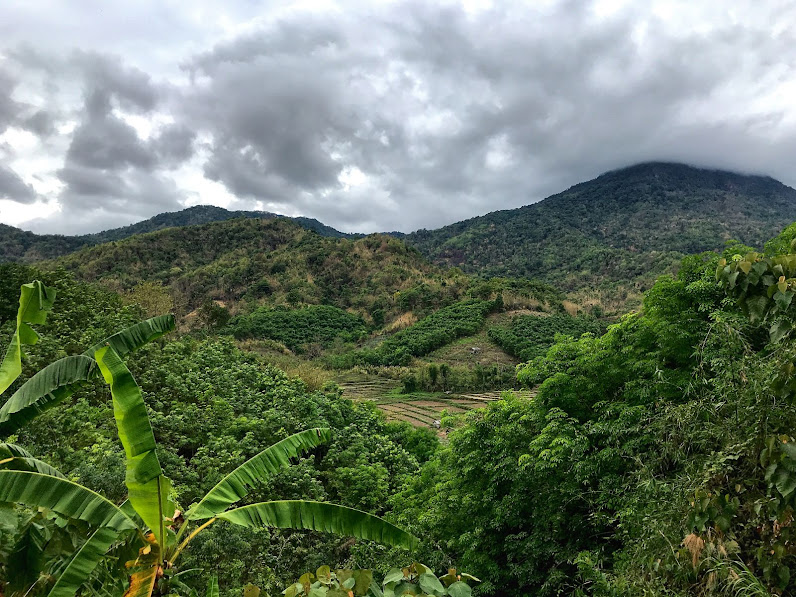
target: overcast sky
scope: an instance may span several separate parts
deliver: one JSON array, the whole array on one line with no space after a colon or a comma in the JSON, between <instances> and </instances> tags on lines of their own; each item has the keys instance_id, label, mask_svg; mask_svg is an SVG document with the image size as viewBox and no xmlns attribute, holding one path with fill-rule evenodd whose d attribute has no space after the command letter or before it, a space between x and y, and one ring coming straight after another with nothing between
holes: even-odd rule
<instances>
[{"instance_id":1,"label":"overcast sky","mask_svg":"<svg viewBox=\"0 0 796 597\"><path fill-rule=\"evenodd\" d=\"M642 161L664 160L767 174L796 187L796 0L635 1L431 2L302 2L138 0L130 3L99 0L2 0L0 7L0 221L40 232L76 234L116 227L189 205L206 204L314 217L341 230L363 232L433 228L487 212L531 203L603 172Z\"/></svg>"}]
</instances>

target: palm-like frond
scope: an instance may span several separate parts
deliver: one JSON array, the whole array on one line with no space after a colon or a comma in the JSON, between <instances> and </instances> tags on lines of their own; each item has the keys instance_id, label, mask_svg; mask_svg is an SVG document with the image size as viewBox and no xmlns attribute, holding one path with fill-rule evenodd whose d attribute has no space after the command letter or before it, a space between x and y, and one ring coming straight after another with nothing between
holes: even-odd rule
<instances>
[{"instance_id":1,"label":"palm-like frond","mask_svg":"<svg viewBox=\"0 0 796 597\"><path fill-rule=\"evenodd\" d=\"M362 511L329 503L297 500L263 502L238 508L221 513L217 518L250 528L260 528L265 527L313 530L380 542L380 543L412 550L417 546L417 538L398 527L378 517Z\"/></svg>"},{"instance_id":2,"label":"palm-like frond","mask_svg":"<svg viewBox=\"0 0 796 597\"><path fill-rule=\"evenodd\" d=\"M110 346L119 356L123 357L150 342L174 330L175 324L175 319L173 315L164 315L148 319L133 325L105 339L84 351L83 355L94 358L97 351L106 346Z\"/></svg>"},{"instance_id":3,"label":"palm-like frond","mask_svg":"<svg viewBox=\"0 0 796 597\"><path fill-rule=\"evenodd\" d=\"M16 329L0 367L0 395L6 390L22 372L22 345L34 345L38 340L39 336L30 326L30 324L43 324L46 320L47 314L52 308L56 294L55 290L47 287L39 281L35 281L29 284L22 284L20 295Z\"/></svg>"},{"instance_id":4,"label":"palm-like frond","mask_svg":"<svg viewBox=\"0 0 796 597\"><path fill-rule=\"evenodd\" d=\"M93 571L105 556L107 551L119 536L120 531L110 527L101 527L94 532L74 555L59 576L55 584L49 593L47 597L71 597L77 594L80 588L90 577Z\"/></svg>"},{"instance_id":5,"label":"palm-like frond","mask_svg":"<svg viewBox=\"0 0 796 597\"><path fill-rule=\"evenodd\" d=\"M29 452L17 445L8 443L0 443L0 469L21 470L31 471L62 478L65 478L62 473L50 465L40 460L33 457Z\"/></svg>"},{"instance_id":6,"label":"palm-like frond","mask_svg":"<svg viewBox=\"0 0 796 597\"><path fill-rule=\"evenodd\" d=\"M74 355L59 360L40 370L21 386L0 409L0 432L10 433L48 409L56 405L74 393L82 383L98 375L96 362L92 358L82 355Z\"/></svg>"},{"instance_id":7,"label":"palm-like frond","mask_svg":"<svg viewBox=\"0 0 796 597\"><path fill-rule=\"evenodd\" d=\"M38 372L17 390L0 410L0 433L11 433L41 413L57 405L69 397L84 383L98 377L100 373L95 360L95 353L103 347L111 346L118 355L123 356L141 347L145 344L173 330L176 322L171 314L145 320L127 328L105 339L87 350L81 355L68 356L55 362Z\"/></svg>"},{"instance_id":8,"label":"palm-like frond","mask_svg":"<svg viewBox=\"0 0 796 597\"><path fill-rule=\"evenodd\" d=\"M239 501L247 495L252 488L269 476L289 466L290 460L330 439L332 430L326 428L314 428L294 434L267 448L241 465L225 477L203 497L201 501L188 511L185 516L186 520L198 520L210 518L225 510L229 506Z\"/></svg>"},{"instance_id":9,"label":"palm-like frond","mask_svg":"<svg viewBox=\"0 0 796 597\"><path fill-rule=\"evenodd\" d=\"M83 486L65 479L37 472L13 470L0 470L0 502L23 504L33 508L43 507L69 518L79 519L97 527L109 527L119 530L136 528L136 523L117 506L102 496Z\"/></svg>"},{"instance_id":10,"label":"palm-like frond","mask_svg":"<svg viewBox=\"0 0 796 597\"><path fill-rule=\"evenodd\" d=\"M106 346L96 351L95 356L103 376L111 389L114 413L119 437L126 454L126 472L125 483L128 489L128 500L162 545L164 537L164 514L173 512L175 506L167 501L171 482L164 476L156 454L156 444L141 391L130 372L112 346Z\"/></svg>"}]
</instances>

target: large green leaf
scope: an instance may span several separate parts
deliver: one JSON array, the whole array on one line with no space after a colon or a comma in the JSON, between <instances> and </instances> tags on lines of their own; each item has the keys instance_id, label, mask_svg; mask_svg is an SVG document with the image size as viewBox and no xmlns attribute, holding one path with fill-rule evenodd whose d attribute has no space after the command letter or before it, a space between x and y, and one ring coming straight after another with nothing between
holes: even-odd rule
<instances>
[{"instance_id":1,"label":"large green leaf","mask_svg":"<svg viewBox=\"0 0 796 597\"><path fill-rule=\"evenodd\" d=\"M53 363L38 372L17 391L0 410L0 433L11 433L44 411L55 406L72 395L84 383L101 375L94 359L96 351L110 345L121 357L139 348L145 344L173 330L175 324L173 315L165 315L146 320L129 327L107 338L90 348L81 355L69 356Z\"/></svg>"},{"instance_id":2,"label":"large green leaf","mask_svg":"<svg viewBox=\"0 0 796 597\"><path fill-rule=\"evenodd\" d=\"M111 345L98 349L95 355L102 374L111 390L114 413L119 437L126 454L126 473L125 482L128 489L128 499L133 507L154 534L159 542L163 544L163 535L164 515L173 513L174 506L167 501L171 483L163 474L157 457L155 440L140 389L129 370Z\"/></svg>"},{"instance_id":3,"label":"large green leaf","mask_svg":"<svg viewBox=\"0 0 796 597\"><path fill-rule=\"evenodd\" d=\"M14 444L6 443L0 443L0 469L19 470L23 470L32 471L61 478L65 478L63 474L53 467L46 463L40 460L35 458L23 448Z\"/></svg>"},{"instance_id":4,"label":"large green leaf","mask_svg":"<svg viewBox=\"0 0 796 597\"><path fill-rule=\"evenodd\" d=\"M52 363L35 374L13 394L0 410L0 432L10 433L46 410L56 405L73 394L81 384L99 374L95 360L84 355L76 355L64 358Z\"/></svg>"},{"instance_id":5,"label":"large green leaf","mask_svg":"<svg viewBox=\"0 0 796 597\"><path fill-rule=\"evenodd\" d=\"M261 482L267 477L289 466L290 460L330 439L332 430L325 428L314 428L294 434L267 448L241 465L225 477L203 497L201 501L186 514L186 520L199 520L213 517L246 496L251 488Z\"/></svg>"},{"instance_id":6,"label":"large green leaf","mask_svg":"<svg viewBox=\"0 0 796 597\"><path fill-rule=\"evenodd\" d=\"M0 502L23 504L33 508L42 507L50 509L66 517L82 520L98 527L105 526L120 530L137 528L135 523L117 506L102 496L83 486L65 479L32 471L0 470Z\"/></svg>"},{"instance_id":7,"label":"large green leaf","mask_svg":"<svg viewBox=\"0 0 796 597\"><path fill-rule=\"evenodd\" d=\"M121 358L134 351L151 341L160 337L174 330L175 320L173 315L162 315L140 322L117 333L96 344L83 353L83 355L96 358L95 353L105 346L110 346Z\"/></svg>"},{"instance_id":8,"label":"large green leaf","mask_svg":"<svg viewBox=\"0 0 796 597\"><path fill-rule=\"evenodd\" d=\"M0 367L0 395L4 392L22 372L22 345L34 345L40 337L28 324L43 324L46 320L47 313L51 310L55 299L56 291L43 285L39 280L31 283L22 285L20 295L16 329Z\"/></svg>"},{"instance_id":9,"label":"large green leaf","mask_svg":"<svg viewBox=\"0 0 796 597\"><path fill-rule=\"evenodd\" d=\"M218 515L218 518L243 526L253 528L269 527L314 530L376 541L388 545L414 549L418 543L416 538L398 527L380 518L362 511L338 505L320 502L296 500L284 500L259 503L227 511Z\"/></svg>"},{"instance_id":10,"label":"large green leaf","mask_svg":"<svg viewBox=\"0 0 796 597\"><path fill-rule=\"evenodd\" d=\"M48 597L72 597L77 594L81 585L88 580L97 565L101 562L109 548L116 541L120 534L118 530L108 527L101 527L96 530L73 556L66 567L58 577L56 583L49 593Z\"/></svg>"},{"instance_id":11,"label":"large green leaf","mask_svg":"<svg viewBox=\"0 0 796 597\"><path fill-rule=\"evenodd\" d=\"M206 593L206 597L219 597L220 593L219 590L218 577L215 575L211 575L209 579Z\"/></svg>"}]
</instances>

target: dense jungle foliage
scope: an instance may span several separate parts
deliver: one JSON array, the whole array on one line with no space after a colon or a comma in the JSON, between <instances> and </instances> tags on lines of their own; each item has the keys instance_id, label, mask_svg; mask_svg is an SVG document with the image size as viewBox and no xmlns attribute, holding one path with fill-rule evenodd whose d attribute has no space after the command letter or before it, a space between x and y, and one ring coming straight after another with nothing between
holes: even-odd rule
<instances>
[{"instance_id":1,"label":"dense jungle foliage","mask_svg":"<svg viewBox=\"0 0 796 597\"><path fill-rule=\"evenodd\" d=\"M416 558L443 572L453 561L482 580L473 591L483 595L792 595L792 523L796 488L794 384L796 353L790 339L795 318L790 299L796 292L796 254L778 255L793 248L796 225L759 252L734 244L721 255L710 253L684 258L676 278L663 276L646 295L642 312L627 315L604 335L560 336L549 350L517 369L518 381L539 391L531 400L508 395L482 410L443 422L453 427L441 447L432 433L386 423L372 407L340 399L335 389L314 393L222 339L165 338L129 357L130 367L143 388L163 462L173 471L175 492L188 504L266 442L299 430L328 425L335 430L331 446L269 480L252 498L267 494L328 499L387 516L422 538ZM274 595L308 569L327 564L374 568L384 574L406 558L393 550L315 535L282 531L239 531L217 526L188 554L190 565L218 573L225 594L237 594L249 582ZM77 395L68 411L48 411L13 438L44 460L117 501L122 500L123 455L114 439L113 421L100 385ZM124 307L113 293L72 281L64 271L46 275L16 266L3 266L3 298L13 296L13 286L35 274L59 289L61 313L54 309L26 366L27 374L57 354L69 353L139 316L135 307ZM487 314L494 301L469 301L453 307L449 314ZM3 552L9 560L19 547L4 534ZM5 308L3 330L9 330L10 308Z\"/></svg>"},{"instance_id":2,"label":"dense jungle foliage","mask_svg":"<svg viewBox=\"0 0 796 597\"><path fill-rule=\"evenodd\" d=\"M336 340L351 343L367 335L367 328L362 318L335 307L326 305L319 305L295 309L279 308L259 308L249 315L236 317L228 324L236 339L258 338L277 341L294 351L305 352L309 344L316 344L326 348Z\"/></svg>"},{"instance_id":3,"label":"dense jungle foliage","mask_svg":"<svg viewBox=\"0 0 796 597\"><path fill-rule=\"evenodd\" d=\"M730 237L759 246L796 218L796 191L770 178L700 169L680 164L650 163L610 172L534 204L512 210L499 211L434 230L420 230L405 237L408 242L437 263L461 267L464 271L489 276L524 276L537 278L565 290L620 284L648 288L658 275L672 270L684 255L706 250L720 250Z\"/></svg>"},{"instance_id":4,"label":"dense jungle foliage","mask_svg":"<svg viewBox=\"0 0 796 597\"><path fill-rule=\"evenodd\" d=\"M796 452L792 447L796 423L793 343L790 336L795 316L789 301L796 292L796 255L773 254L791 246L796 227L789 228L763 255L735 245L722 256L711 253L685 258L676 278L662 277L646 295L642 313L627 315L602 337L563 338L546 353L518 369L518 380L539 390L533 401L507 397L467 416L449 436L450 440L392 502L392 507L413 530L438 542L441 550L485 580L480 590L489 595L792 595L796 589L792 527L796 489Z\"/></svg>"},{"instance_id":5,"label":"dense jungle foliage","mask_svg":"<svg viewBox=\"0 0 796 597\"><path fill-rule=\"evenodd\" d=\"M214 523L197 535L180 559L180 575L154 581L163 595L232 595L328 594L389 595L401 594L509 596L796 596L796 305L796 224L759 249L733 241L722 250L683 257L675 275L661 275L646 293L640 310L607 323L594 308L584 310L544 283L504 278L481 279L434 267L397 239L378 235L357 239L326 239L287 221L246 219L148 234L84 250L41 269L12 264L0 265L0 345L7 346L15 333L20 286L37 278L58 294L45 323L31 323L41 340L23 349L22 373L0 403L55 359L77 356L118 330L173 307L180 316L175 332L142 345L123 359L140 388L154 439L151 452L172 480L171 498L189 508L242 463L295 434L327 430L244 496L243 508L273 498L334 503L381 517L420 538L415 551L314 531L235 527ZM580 243L576 232L561 256L580 278L572 287L614 276L645 280L668 268L675 255L704 248L700 235L719 244L732 233L761 246L769 221L786 217L787 210L756 219L744 210L765 200L776 206L788 196L773 180L649 165L608 175L562 194L573 210L597 180L632 216L607 223L591 212L584 225L602 243L617 237L633 249ZM0 470L14 462L40 471L54 469L119 505L128 497L129 468L106 378L95 376L64 403L15 429L6 428L0 408ZM0 584L3 595L48 595L75 550L91 552L90 525L37 508L0 506ZM343 399L331 365L390 374L398 392L445 392L521 386L530 393L510 393L464 415L442 416L440 432L387 421L371 402ZM118 576L118 563L153 556L112 542L91 583L83 584L80 595L122 594L127 579ZM683 219L670 226L633 221L635 205L643 212L674 204ZM476 343L504 358L492 366L467 353L460 370L443 359ZM294 362L322 369L325 376L306 382L275 367ZM709 224L685 206L695 196L728 218ZM455 566L481 580L462 585L445 571ZM489 342L524 361L507 380L514 361ZM670 252L655 252L679 234ZM498 222L494 236L512 227Z\"/></svg>"}]
</instances>

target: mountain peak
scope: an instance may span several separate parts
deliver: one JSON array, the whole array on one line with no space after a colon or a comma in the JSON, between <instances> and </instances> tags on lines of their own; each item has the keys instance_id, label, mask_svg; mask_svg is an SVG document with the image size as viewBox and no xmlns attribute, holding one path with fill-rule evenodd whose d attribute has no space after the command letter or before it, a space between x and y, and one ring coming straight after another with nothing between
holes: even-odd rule
<instances>
[{"instance_id":1,"label":"mountain peak","mask_svg":"<svg viewBox=\"0 0 796 597\"><path fill-rule=\"evenodd\" d=\"M647 162L608 172L536 203L517 209L500 211L431 231L419 231L407 236L407 241L438 263L458 266L467 271L484 275L533 277L567 289L587 288L606 281L651 280L673 267L683 255L722 248L727 240L734 239L753 246L760 246L796 218L796 191L768 176L743 174L668 162Z\"/></svg>"}]
</instances>

